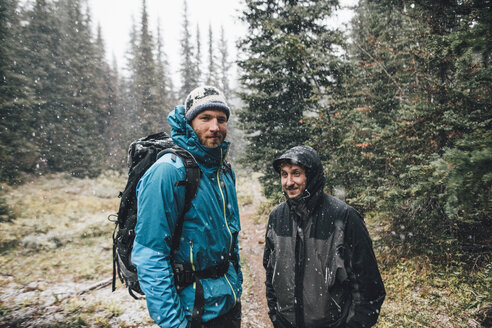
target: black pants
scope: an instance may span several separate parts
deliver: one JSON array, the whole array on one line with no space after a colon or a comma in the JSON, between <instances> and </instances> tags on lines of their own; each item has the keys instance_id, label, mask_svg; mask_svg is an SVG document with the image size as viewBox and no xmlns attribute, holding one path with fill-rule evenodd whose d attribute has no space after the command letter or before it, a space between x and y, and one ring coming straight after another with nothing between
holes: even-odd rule
<instances>
[{"instance_id":1,"label":"black pants","mask_svg":"<svg viewBox=\"0 0 492 328\"><path fill-rule=\"evenodd\" d=\"M227 313L210 321L203 324L203 328L241 328L241 304L239 301L232 310Z\"/></svg>"}]
</instances>

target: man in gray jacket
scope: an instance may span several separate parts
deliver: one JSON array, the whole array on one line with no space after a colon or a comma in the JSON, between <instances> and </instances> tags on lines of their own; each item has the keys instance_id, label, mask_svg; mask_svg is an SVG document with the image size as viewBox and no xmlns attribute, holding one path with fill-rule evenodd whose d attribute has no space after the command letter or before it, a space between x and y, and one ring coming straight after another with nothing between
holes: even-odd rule
<instances>
[{"instance_id":1,"label":"man in gray jacket","mask_svg":"<svg viewBox=\"0 0 492 328\"><path fill-rule=\"evenodd\" d=\"M279 173L286 200L274 209L270 215L266 235L263 264L266 270L266 294L270 316L275 328L370 327L377 322L379 311L385 297L385 291L374 254L371 241L363 219L356 210L343 202L323 192L325 178L320 160L315 150L306 146L297 146L290 149L273 162L274 169Z\"/></svg>"}]
</instances>

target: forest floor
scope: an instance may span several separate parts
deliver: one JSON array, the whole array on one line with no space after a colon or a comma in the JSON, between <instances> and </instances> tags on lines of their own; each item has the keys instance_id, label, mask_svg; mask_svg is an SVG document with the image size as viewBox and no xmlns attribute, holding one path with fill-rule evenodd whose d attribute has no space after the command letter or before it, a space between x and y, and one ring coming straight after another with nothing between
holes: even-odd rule
<instances>
[{"instance_id":1,"label":"forest floor","mask_svg":"<svg viewBox=\"0 0 492 328\"><path fill-rule=\"evenodd\" d=\"M3 215L0 220L0 327L157 327L149 317L144 299L134 300L118 280L116 292L111 292L112 262L112 234L114 225L106 218L117 210L119 200L116 196L126 182L126 176L108 172L95 179L76 179L63 174L37 178L18 186L2 186L3 197L11 210L10 218ZM392 250L381 244L379 235L386 225L369 216L367 224L375 245L376 252L387 291L377 328L396 327L490 327L485 317L490 309L490 297L491 266L467 271L458 264L434 265L423 257L403 258L392 256ZM266 216L272 205L263 199L257 177L241 173L238 178L238 196L241 213L240 251L244 277L242 301L242 328L272 328L267 313L264 285L264 270L262 264Z\"/></svg>"},{"instance_id":2,"label":"forest floor","mask_svg":"<svg viewBox=\"0 0 492 328\"><path fill-rule=\"evenodd\" d=\"M74 179L61 175L41 178L14 188L5 186L8 201L17 219L0 223L0 327L157 327L149 317L144 299L134 300L118 280L116 292L111 292L112 262L112 231L115 225L107 220L108 215L117 211L119 190L125 183L124 177L112 173L95 179ZM240 192L240 208L242 231L240 239L240 247L244 278L242 301L242 328L272 328L267 312L264 285L264 271L262 261L265 226L255 219L256 206L263 200L257 179L252 179Z\"/></svg>"}]
</instances>

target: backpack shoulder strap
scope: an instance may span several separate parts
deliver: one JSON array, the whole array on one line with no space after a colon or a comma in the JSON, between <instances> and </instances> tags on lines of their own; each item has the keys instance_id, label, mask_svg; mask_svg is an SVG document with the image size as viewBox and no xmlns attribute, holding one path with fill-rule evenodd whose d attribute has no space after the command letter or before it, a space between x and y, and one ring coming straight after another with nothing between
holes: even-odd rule
<instances>
[{"instance_id":1,"label":"backpack shoulder strap","mask_svg":"<svg viewBox=\"0 0 492 328\"><path fill-rule=\"evenodd\" d=\"M202 174L202 172L192 154L179 146L176 146L171 148L165 149L158 154L158 158L167 153L171 153L173 162L176 160L176 156L180 157L184 165L186 172L186 176L185 180L176 182L176 186L185 185L185 197L184 208L182 212L178 217L178 219L172 239L171 250L171 258L174 251L178 248L182 231L185 213L191 208L191 204L197 192Z\"/></svg>"}]
</instances>

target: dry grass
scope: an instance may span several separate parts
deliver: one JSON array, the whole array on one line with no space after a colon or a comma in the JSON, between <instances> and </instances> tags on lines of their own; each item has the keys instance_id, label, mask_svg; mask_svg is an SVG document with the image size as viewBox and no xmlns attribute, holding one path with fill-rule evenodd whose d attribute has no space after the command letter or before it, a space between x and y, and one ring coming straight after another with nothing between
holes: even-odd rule
<instances>
[{"instance_id":1,"label":"dry grass","mask_svg":"<svg viewBox=\"0 0 492 328\"><path fill-rule=\"evenodd\" d=\"M10 190L5 198L17 217L11 222L0 222L2 253L0 260L3 275L15 277L16 282L23 284L40 279L55 281L68 278L73 281L96 279L110 274L106 263L111 263L111 232L114 226L106 217L111 213L116 212L118 205L118 186L124 185L124 179L115 173L107 173L94 180L69 178L65 175L44 177Z\"/></svg>"},{"instance_id":2,"label":"dry grass","mask_svg":"<svg viewBox=\"0 0 492 328\"><path fill-rule=\"evenodd\" d=\"M376 215L368 215L366 222L374 242L376 254L387 293L376 328L403 327L475 328L482 327L483 318L481 313L492 299L490 288L491 264L471 270L469 263L463 263L451 257L448 262L442 263L438 260L422 255L407 255L400 249L391 248L378 238L380 232L385 230L388 226Z\"/></svg>"},{"instance_id":3,"label":"dry grass","mask_svg":"<svg viewBox=\"0 0 492 328\"><path fill-rule=\"evenodd\" d=\"M23 185L12 187L4 186L6 202L15 214L15 220L0 222L0 288L0 326L16 324L16 326L73 327L91 326L102 327L132 327L144 324L151 326L152 322L147 313L144 301L134 301L122 287L112 294L109 287L89 295L77 296L76 292L85 289L93 283L112 277L112 233L115 225L106 218L117 211L119 204L118 193L125 187L126 177L113 172L108 172L95 179L76 179L64 174L41 177ZM133 315L125 317L125 307L131 308Z\"/></svg>"},{"instance_id":4,"label":"dry grass","mask_svg":"<svg viewBox=\"0 0 492 328\"><path fill-rule=\"evenodd\" d=\"M249 181L252 177L243 172L236 172L236 193L237 191L238 204L240 207L250 205L253 203L254 197L254 192L250 186Z\"/></svg>"}]
</instances>

